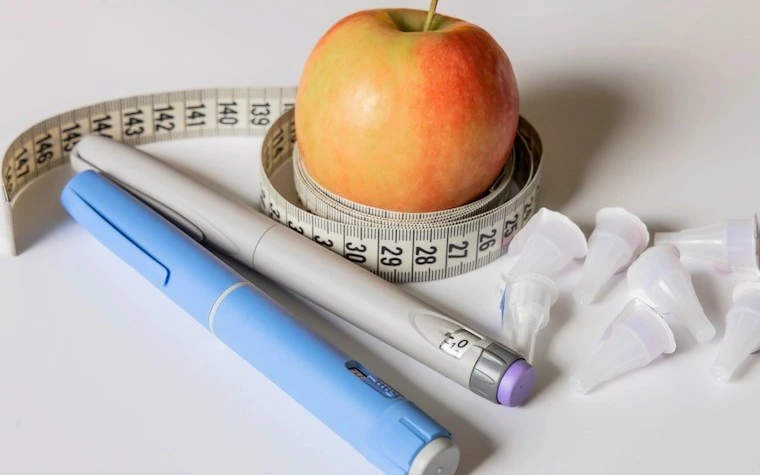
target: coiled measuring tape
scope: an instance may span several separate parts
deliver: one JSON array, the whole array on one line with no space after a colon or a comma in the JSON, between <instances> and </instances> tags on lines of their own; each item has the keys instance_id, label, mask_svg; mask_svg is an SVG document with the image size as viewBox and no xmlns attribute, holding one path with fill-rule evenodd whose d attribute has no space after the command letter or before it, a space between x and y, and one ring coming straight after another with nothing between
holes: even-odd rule
<instances>
[{"instance_id":1,"label":"coiled measuring tape","mask_svg":"<svg viewBox=\"0 0 760 475\"><path fill-rule=\"evenodd\" d=\"M95 134L133 145L172 140L228 136L263 137L260 165L261 212L391 282L417 282L441 279L469 272L493 261L504 254L512 237L533 214L540 180L542 147L538 133L524 118L520 118L511 161L488 192L476 201L455 209L432 213L397 213L362 206L330 193L312 180L303 166L298 151L294 118L296 87L271 88L215 88L140 95L93 104L46 119L30 127L12 141L3 158L0 203L0 224L8 253L16 255L11 206L23 189L48 172L69 163L69 154L84 135ZM298 200L289 201L273 183L272 176L283 171L291 173Z\"/></svg>"}]
</instances>

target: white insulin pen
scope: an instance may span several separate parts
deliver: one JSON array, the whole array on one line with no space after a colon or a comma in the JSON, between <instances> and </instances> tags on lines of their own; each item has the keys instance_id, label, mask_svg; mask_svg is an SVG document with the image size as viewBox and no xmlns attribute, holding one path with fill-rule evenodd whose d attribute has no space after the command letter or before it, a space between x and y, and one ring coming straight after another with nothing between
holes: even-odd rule
<instances>
[{"instance_id":1,"label":"white insulin pen","mask_svg":"<svg viewBox=\"0 0 760 475\"><path fill-rule=\"evenodd\" d=\"M102 136L88 135L79 142L70 155L72 168L76 171L90 169L100 172L153 207L198 241L222 252L293 292L300 295L490 401L512 407L522 405L531 393L535 377L535 370L523 357L497 342L449 317L382 278L294 231L245 204L206 187L162 161L138 149ZM330 269L329 278L319 269Z\"/></svg>"}]
</instances>

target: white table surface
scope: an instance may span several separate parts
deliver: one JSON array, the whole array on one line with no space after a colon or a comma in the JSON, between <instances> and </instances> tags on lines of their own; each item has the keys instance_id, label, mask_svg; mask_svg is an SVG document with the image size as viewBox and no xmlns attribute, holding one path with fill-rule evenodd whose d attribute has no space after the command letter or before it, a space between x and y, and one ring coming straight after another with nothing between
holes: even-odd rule
<instances>
[{"instance_id":1,"label":"white table surface","mask_svg":"<svg viewBox=\"0 0 760 475\"><path fill-rule=\"evenodd\" d=\"M15 204L20 255L0 260L0 474L25 474L352 474L377 472L359 454L110 254L64 213L56 197L67 175L57 174L28 189ZM653 231L682 229L758 212L760 76L760 3L749 1L652 1L442 1L438 11L467 19L488 29L511 56L519 82L523 115L535 124L546 146L541 204L568 214L588 232L599 207L621 205L640 215ZM582 396L574 393L567 379L629 295L619 276L599 304L584 309L570 298L577 265L559 279L563 291L540 338L536 394L524 408L511 409L491 404L323 311L320 319L310 307L257 275L250 277L305 320L307 325L370 367L455 433L463 454L460 474L532 474L757 473L760 463L756 446L760 363L755 356L732 384L724 385L708 380L707 371L721 340L732 287L743 278L714 272L708 264L686 259L699 295L719 334L711 343L697 346L679 329L677 353ZM4 149L22 129L48 116L94 102L143 93L202 87L296 85L305 59L319 36L334 22L357 9L401 5L426 9L428 2L336 1L71 1L3 0L0 4L0 144ZM255 175L259 142L251 139L221 139L150 146L168 160L182 157L187 167L252 200L259 193ZM498 325L491 289L504 265L502 260L464 276L404 287L484 328Z\"/></svg>"}]
</instances>

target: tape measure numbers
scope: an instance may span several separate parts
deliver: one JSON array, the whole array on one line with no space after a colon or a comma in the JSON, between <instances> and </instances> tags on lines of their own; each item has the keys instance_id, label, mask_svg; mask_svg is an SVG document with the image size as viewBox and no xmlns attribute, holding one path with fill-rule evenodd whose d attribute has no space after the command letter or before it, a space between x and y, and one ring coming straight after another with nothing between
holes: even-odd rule
<instances>
[{"instance_id":1,"label":"tape measure numbers","mask_svg":"<svg viewBox=\"0 0 760 475\"><path fill-rule=\"evenodd\" d=\"M472 271L503 255L512 237L534 213L540 177L542 147L538 134L528 122L520 118L512 159L487 194L477 201L455 209L434 213L396 213L362 206L336 196L319 186L309 177L298 155L294 119L295 87L267 88L217 88L149 94L107 101L73 110L41 121L20 134L7 149L2 162L2 191L5 235L11 254L15 254L11 214L14 200L24 188L49 171L68 164L70 152L84 135L95 134L133 145L172 140L227 136L247 136L263 138L260 164L261 212L391 282L420 282L450 277ZM274 173L293 174L289 188L295 187L299 200L295 204L284 198L284 189L273 184Z\"/></svg>"}]
</instances>

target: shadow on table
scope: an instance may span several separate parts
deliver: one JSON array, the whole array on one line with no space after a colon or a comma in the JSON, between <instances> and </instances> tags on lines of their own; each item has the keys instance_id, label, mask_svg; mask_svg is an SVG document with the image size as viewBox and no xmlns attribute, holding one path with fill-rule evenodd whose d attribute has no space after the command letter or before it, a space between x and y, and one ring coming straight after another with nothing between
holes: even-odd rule
<instances>
[{"instance_id":1,"label":"shadow on table","mask_svg":"<svg viewBox=\"0 0 760 475\"><path fill-rule=\"evenodd\" d=\"M569 201L575 192L583 186L584 175L595 160L603 159L601 150L617 131L622 121L631 113L633 101L627 93L611 79L605 81L601 78L572 78L532 88L521 91L521 114L538 130L543 146L543 166L540 197L541 205L551 209L559 209Z\"/></svg>"}]
</instances>

